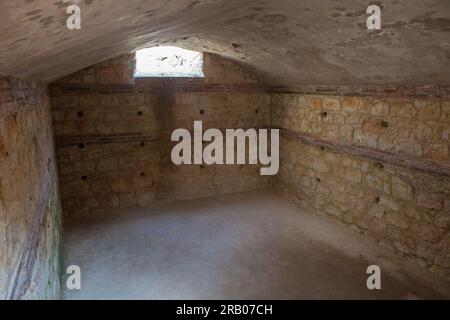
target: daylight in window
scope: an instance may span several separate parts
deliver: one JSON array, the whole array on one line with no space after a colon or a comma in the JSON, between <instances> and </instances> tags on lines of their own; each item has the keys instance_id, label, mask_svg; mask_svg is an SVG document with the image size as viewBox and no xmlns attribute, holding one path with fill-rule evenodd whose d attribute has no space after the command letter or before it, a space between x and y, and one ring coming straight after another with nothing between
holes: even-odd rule
<instances>
[{"instance_id":1,"label":"daylight in window","mask_svg":"<svg viewBox=\"0 0 450 320\"><path fill-rule=\"evenodd\" d=\"M156 47L138 50L136 53L136 68L135 77L203 77L203 57L202 53L171 46L160 46Z\"/></svg>"}]
</instances>

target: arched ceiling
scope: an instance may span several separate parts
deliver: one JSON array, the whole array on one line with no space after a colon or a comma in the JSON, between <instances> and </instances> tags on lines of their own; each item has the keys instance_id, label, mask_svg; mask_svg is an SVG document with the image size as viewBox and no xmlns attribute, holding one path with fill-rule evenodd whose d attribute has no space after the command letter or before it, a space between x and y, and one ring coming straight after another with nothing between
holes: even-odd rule
<instances>
[{"instance_id":1,"label":"arched ceiling","mask_svg":"<svg viewBox=\"0 0 450 320\"><path fill-rule=\"evenodd\" d=\"M52 81L99 62L140 48L163 44L175 45L196 50L213 52L239 62L249 67L268 83L278 85L322 84L431 84L450 85L450 0L442 0L241 0L75 0L65 3L61 0L15 0L0 2L0 74L35 80ZM378 32L368 31L366 25L366 9L371 2L382 7L382 30ZM66 29L66 7L75 2L81 7L82 29L73 31Z\"/></svg>"}]
</instances>

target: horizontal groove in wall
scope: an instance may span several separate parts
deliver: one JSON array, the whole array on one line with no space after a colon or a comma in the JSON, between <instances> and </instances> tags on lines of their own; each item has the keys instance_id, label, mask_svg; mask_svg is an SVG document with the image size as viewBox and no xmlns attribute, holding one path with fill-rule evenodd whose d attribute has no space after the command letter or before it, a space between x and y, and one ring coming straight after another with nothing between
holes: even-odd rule
<instances>
[{"instance_id":1,"label":"horizontal groove in wall","mask_svg":"<svg viewBox=\"0 0 450 320\"><path fill-rule=\"evenodd\" d=\"M55 136L56 146L60 148L65 147L78 146L81 142L88 145L103 144L117 143L132 142L149 142L158 141L162 140L150 135L146 135L138 133L137 134L131 133L133 134L122 134L100 135L89 135L67 136Z\"/></svg>"},{"instance_id":2,"label":"horizontal groove in wall","mask_svg":"<svg viewBox=\"0 0 450 320\"><path fill-rule=\"evenodd\" d=\"M213 84L182 82L174 82L157 81L153 82L149 82L133 85L95 85L73 84L57 84L51 86L51 92L54 97L60 94L66 95L93 94L121 94L140 93L183 92L232 92L243 93L266 92L270 91L268 86L257 84Z\"/></svg>"},{"instance_id":3,"label":"horizontal groove in wall","mask_svg":"<svg viewBox=\"0 0 450 320\"><path fill-rule=\"evenodd\" d=\"M270 89L271 93L293 93L298 94L321 95L354 96L368 96L400 98L414 98L425 99L429 98L434 99L450 99L450 86L413 85L409 86L401 85L330 85L304 85L302 86L271 86Z\"/></svg>"},{"instance_id":4,"label":"horizontal groove in wall","mask_svg":"<svg viewBox=\"0 0 450 320\"><path fill-rule=\"evenodd\" d=\"M190 92L243 92L247 93L256 92L296 94L323 95L352 96L365 96L430 99L450 99L450 86L429 86L425 85L421 86L379 85L338 85L334 86L328 85L279 86L273 86L261 84L218 84L206 83L202 80L192 78L170 78L164 79L152 78L138 79L134 84L68 84L56 83L51 85L51 91L53 96L62 94L66 95L77 94L110 94L131 93Z\"/></svg>"},{"instance_id":5,"label":"horizontal groove in wall","mask_svg":"<svg viewBox=\"0 0 450 320\"><path fill-rule=\"evenodd\" d=\"M171 142L166 139L171 136L172 131L164 130L166 131L155 131L154 134L133 133L111 134L101 134L79 135L72 135L68 136L58 135L55 138L57 148L76 146L81 143L89 145L117 143L134 142L158 142L163 141ZM225 129L241 129L246 130L251 128L248 127L241 127L237 128L217 128L225 135ZM269 129L271 126L262 126L258 127L251 127L256 130L263 129ZM192 135L194 134L193 130L188 130ZM203 129L207 131L207 128Z\"/></svg>"},{"instance_id":6,"label":"horizontal groove in wall","mask_svg":"<svg viewBox=\"0 0 450 320\"><path fill-rule=\"evenodd\" d=\"M450 177L450 166L445 166L429 160L408 155L400 154L395 154L382 151L366 147L327 141L310 135L282 128L277 128L280 129L281 135L287 138L298 140L305 144L325 148L331 151L370 159L376 161L422 172L428 174Z\"/></svg>"}]
</instances>

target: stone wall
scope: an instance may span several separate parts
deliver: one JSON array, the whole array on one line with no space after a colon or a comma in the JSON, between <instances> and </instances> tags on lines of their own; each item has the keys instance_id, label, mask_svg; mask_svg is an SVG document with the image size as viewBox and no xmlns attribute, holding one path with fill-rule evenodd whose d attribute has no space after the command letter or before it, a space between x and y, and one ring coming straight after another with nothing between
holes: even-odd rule
<instances>
[{"instance_id":1,"label":"stone wall","mask_svg":"<svg viewBox=\"0 0 450 320\"><path fill-rule=\"evenodd\" d=\"M84 69L58 80L58 83L89 84L134 84L135 56L134 52L129 54L123 55L113 59L107 60L93 66Z\"/></svg>"},{"instance_id":2,"label":"stone wall","mask_svg":"<svg viewBox=\"0 0 450 320\"><path fill-rule=\"evenodd\" d=\"M450 103L439 99L374 98L353 96L343 97L324 95L274 94L272 108L272 126L282 128L280 172L275 181L276 189L313 211L329 216L348 225L378 242L443 275L450 276L450 163L449 159Z\"/></svg>"},{"instance_id":3,"label":"stone wall","mask_svg":"<svg viewBox=\"0 0 450 320\"><path fill-rule=\"evenodd\" d=\"M241 84L245 83L250 84L263 83L260 79L250 72L234 62L228 59L223 58L217 55L212 54L208 53L203 53L203 65L204 69L205 81L207 83L234 84Z\"/></svg>"},{"instance_id":4,"label":"stone wall","mask_svg":"<svg viewBox=\"0 0 450 320\"><path fill-rule=\"evenodd\" d=\"M124 208L138 205L143 206L155 201L159 202L210 196L261 188L266 185L268 178L259 176L259 166L249 165L222 166L190 165L177 166L172 164L170 157L172 145L170 139L173 129L186 128L192 131L194 120L203 120L203 128L254 128L265 127L270 124L270 95L256 85L252 86L252 77L245 73L237 66L227 72L223 83L218 82L225 63L215 67L211 60L205 63L205 74L215 78L208 84L205 79L140 79L129 85L124 72L107 71L104 66L108 65L114 70L120 66L128 66L123 57L117 59L122 63L108 62L92 67L52 85L52 97L63 208L66 215L111 213L114 208ZM97 67L104 74L117 74L110 79L110 86L101 82L91 84L85 79L86 74L98 74ZM240 77L242 84L236 83Z\"/></svg>"},{"instance_id":5,"label":"stone wall","mask_svg":"<svg viewBox=\"0 0 450 320\"><path fill-rule=\"evenodd\" d=\"M274 109L274 125L312 135L331 141L337 141L354 145L365 146L391 153L397 153L434 160L434 161L449 165L450 161L449 137L450 133L450 101L442 101L438 99L379 98L348 96L344 97L312 95L280 94L273 97Z\"/></svg>"},{"instance_id":6,"label":"stone wall","mask_svg":"<svg viewBox=\"0 0 450 320\"><path fill-rule=\"evenodd\" d=\"M0 299L53 299L59 297L60 249L61 238L60 219L60 208L50 104L46 86L4 77L0 79Z\"/></svg>"}]
</instances>

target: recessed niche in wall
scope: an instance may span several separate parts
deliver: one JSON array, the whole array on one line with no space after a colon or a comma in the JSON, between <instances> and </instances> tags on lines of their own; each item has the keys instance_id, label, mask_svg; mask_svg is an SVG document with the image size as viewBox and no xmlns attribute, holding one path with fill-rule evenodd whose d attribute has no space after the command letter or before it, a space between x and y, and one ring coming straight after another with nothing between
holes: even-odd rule
<instances>
[{"instance_id":1,"label":"recessed niche in wall","mask_svg":"<svg viewBox=\"0 0 450 320\"><path fill-rule=\"evenodd\" d=\"M203 70L203 53L192 51L172 46L159 46L157 47L149 48L138 50L136 53L136 67L135 76L136 78L143 77L204 77Z\"/></svg>"}]
</instances>

